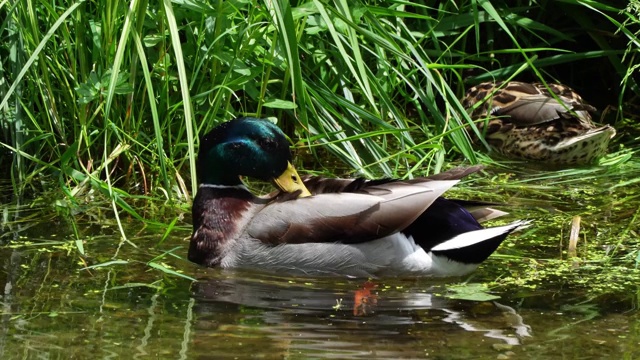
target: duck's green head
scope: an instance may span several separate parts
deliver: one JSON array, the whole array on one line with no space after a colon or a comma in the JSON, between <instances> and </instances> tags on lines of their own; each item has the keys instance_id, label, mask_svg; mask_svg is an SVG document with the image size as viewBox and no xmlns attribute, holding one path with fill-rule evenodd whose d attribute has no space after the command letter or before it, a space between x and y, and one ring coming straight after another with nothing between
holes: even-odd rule
<instances>
[{"instance_id":1,"label":"duck's green head","mask_svg":"<svg viewBox=\"0 0 640 360\"><path fill-rule=\"evenodd\" d=\"M273 182L284 191L290 192L301 191L300 197L311 195L300 179L295 169L291 164L292 157L289 148L289 144L283 132L274 124L267 120L248 117L240 117L221 124L213 129L201 139L197 163L197 169L199 182L204 184L225 185L237 185L241 183L240 176L246 176Z\"/></svg>"}]
</instances>

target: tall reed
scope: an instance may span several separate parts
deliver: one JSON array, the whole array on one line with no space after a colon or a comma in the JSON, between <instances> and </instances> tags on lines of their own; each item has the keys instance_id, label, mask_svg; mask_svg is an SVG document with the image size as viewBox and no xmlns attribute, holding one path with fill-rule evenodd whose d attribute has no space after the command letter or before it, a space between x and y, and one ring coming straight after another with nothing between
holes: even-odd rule
<instances>
[{"instance_id":1,"label":"tall reed","mask_svg":"<svg viewBox=\"0 0 640 360\"><path fill-rule=\"evenodd\" d=\"M482 81L506 78L559 80L577 87L616 86L618 108L626 97L640 93L633 70L638 66L638 23L637 0L624 9L614 7L614 2L540 1L533 5L528 2L492 1L435 2L316 0L297 1L173 1L151 2L145 0L60 3L26 0L1 2L0 127L2 156L0 167L10 169L17 193L36 185L41 174L55 175L69 200L97 191L112 200L114 210L141 217L130 204L139 195L188 201L196 184L194 164L199 134L239 114L275 118L300 148L307 148L313 156L333 157L357 173L367 176L412 176L440 170L448 160L463 159L474 164L478 160L464 128L475 129L458 101L466 86ZM593 64L602 72L593 74Z\"/></svg>"}]
</instances>

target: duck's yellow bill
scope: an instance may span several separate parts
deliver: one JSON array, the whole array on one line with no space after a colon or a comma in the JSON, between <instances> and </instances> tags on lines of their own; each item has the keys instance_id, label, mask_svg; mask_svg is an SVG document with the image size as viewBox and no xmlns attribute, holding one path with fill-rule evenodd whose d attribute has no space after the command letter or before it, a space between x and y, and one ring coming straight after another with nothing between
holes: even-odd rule
<instances>
[{"instance_id":1,"label":"duck's yellow bill","mask_svg":"<svg viewBox=\"0 0 640 360\"><path fill-rule=\"evenodd\" d=\"M299 176L296 170L291 163L288 163L287 169L278 177L273 180L276 185L282 190L291 193L300 190L301 192L298 197L306 197L311 196L311 194L302 181Z\"/></svg>"}]
</instances>

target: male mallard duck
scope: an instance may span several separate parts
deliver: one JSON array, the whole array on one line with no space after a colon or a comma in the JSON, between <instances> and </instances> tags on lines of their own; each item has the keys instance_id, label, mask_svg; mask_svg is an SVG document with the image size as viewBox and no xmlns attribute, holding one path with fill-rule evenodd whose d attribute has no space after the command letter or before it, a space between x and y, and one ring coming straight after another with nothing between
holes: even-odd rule
<instances>
[{"instance_id":1,"label":"male mallard duck","mask_svg":"<svg viewBox=\"0 0 640 360\"><path fill-rule=\"evenodd\" d=\"M605 154L610 140L616 133L614 128L608 125L598 127L593 123L589 113L597 111L594 107L586 104L578 94L567 86L559 84L548 84L549 88L541 83L526 83L514 81L508 83L500 82L495 83L489 82L482 83L468 90L462 104L467 110L479 102L484 102L471 112L472 119L488 119L478 123L487 143L496 151L508 157L532 160L561 165L578 165L591 163Z\"/></svg>"},{"instance_id":2,"label":"male mallard duck","mask_svg":"<svg viewBox=\"0 0 640 360\"><path fill-rule=\"evenodd\" d=\"M528 222L516 221L508 225L484 229L477 221L505 214L482 206L477 203L443 199L440 195L468 174L477 171L481 167L463 168L429 177L403 181L398 180L330 179L311 176L302 181L291 164L292 157L286 137L278 127L266 120L247 117L241 117L219 125L201 139L197 168L200 185L192 208L194 229L188 255L192 262L211 267L248 268L309 274L339 274L362 277L401 274L451 276L468 274L494 252L507 235ZM256 197L241 183L240 175L273 182L282 190L269 197Z\"/></svg>"}]
</instances>

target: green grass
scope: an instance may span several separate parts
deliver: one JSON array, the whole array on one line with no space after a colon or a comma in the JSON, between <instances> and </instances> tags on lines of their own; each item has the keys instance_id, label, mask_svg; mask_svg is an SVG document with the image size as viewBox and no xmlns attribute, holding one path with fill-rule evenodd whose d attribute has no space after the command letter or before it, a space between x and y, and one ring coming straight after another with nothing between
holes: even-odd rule
<instances>
[{"instance_id":1,"label":"green grass","mask_svg":"<svg viewBox=\"0 0 640 360\"><path fill-rule=\"evenodd\" d=\"M67 193L82 192L82 187L103 184L114 199L113 187L128 193L141 193L170 200L189 199L195 186L194 163L199 134L239 113L276 118L298 144L314 153L321 147L355 172L368 176L398 176L439 171L448 160L459 159L474 163L479 161L462 126L470 122L457 100L467 86L484 80L513 78L559 80L581 89L612 74L618 101L607 105L622 107L626 99L640 93L632 71L637 68L638 40L637 1L624 10L605 2L541 2L541 7L506 6L507 2L478 2L446 3L435 6L396 1L370 2L331 1L304 1L291 5L287 2L215 1L163 2L133 1L129 4L113 1L77 2L66 8L54 3L19 2L12 5L4 2L1 29L4 38L0 88L1 102L2 146L14 159L4 158L0 166L11 169L17 192L34 185L41 174L58 174ZM593 66L587 59L597 59L604 65L601 73L584 80L576 68ZM557 21L561 11L573 14L570 18Z\"/></svg>"},{"instance_id":2,"label":"green grass","mask_svg":"<svg viewBox=\"0 0 640 360\"><path fill-rule=\"evenodd\" d=\"M624 111L640 93L637 75L640 38L639 1L631 1L625 10L613 1L527 1L406 2L398 1L234 1L79 1L71 3L24 1L0 3L0 177L12 180L14 194L37 194L53 181L59 189L55 208L72 217L93 197L107 199L120 229L121 241L134 244L122 227L120 215L155 225L175 219L161 219L152 202L172 203L179 209L187 208L196 186L194 163L199 134L239 114L274 118L291 137L303 163L309 170L376 176L411 177L439 171L451 162L489 162L495 167L509 165L492 161L472 147L464 126L474 127L458 100L467 87L486 80L506 79L558 81L569 84L600 109L616 109L605 121L618 124L630 122ZM619 156L629 156L638 146L632 140Z\"/></svg>"}]
</instances>

